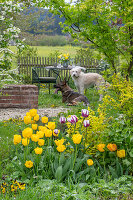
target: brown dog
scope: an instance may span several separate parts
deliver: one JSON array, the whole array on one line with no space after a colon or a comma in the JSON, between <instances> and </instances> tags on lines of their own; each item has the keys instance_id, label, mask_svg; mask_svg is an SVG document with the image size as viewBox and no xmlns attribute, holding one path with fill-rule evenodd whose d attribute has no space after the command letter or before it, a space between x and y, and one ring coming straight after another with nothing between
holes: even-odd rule
<instances>
[{"instance_id":1,"label":"brown dog","mask_svg":"<svg viewBox=\"0 0 133 200\"><path fill-rule=\"evenodd\" d=\"M85 105L89 105L89 102L86 96L83 95L78 93L79 92L75 92L67 85L66 80L62 80L64 81L61 81L55 85L54 84L54 88L56 88L56 91L61 91L62 95L62 102L64 103L68 103L68 105L77 105L79 101L80 102L84 102Z\"/></svg>"}]
</instances>

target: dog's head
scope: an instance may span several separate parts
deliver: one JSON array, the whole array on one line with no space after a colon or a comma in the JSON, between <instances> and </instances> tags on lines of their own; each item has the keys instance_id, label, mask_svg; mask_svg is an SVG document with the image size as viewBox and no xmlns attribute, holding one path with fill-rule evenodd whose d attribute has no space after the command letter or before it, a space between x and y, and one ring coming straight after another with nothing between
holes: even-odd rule
<instances>
[{"instance_id":1,"label":"dog's head","mask_svg":"<svg viewBox=\"0 0 133 200\"><path fill-rule=\"evenodd\" d=\"M68 81L64 80L62 81L61 81L55 84L57 85L54 85L54 88L56 88L56 93L59 91L63 91L65 87L66 89L67 85L68 87L67 82Z\"/></svg>"},{"instance_id":2,"label":"dog's head","mask_svg":"<svg viewBox=\"0 0 133 200\"><path fill-rule=\"evenodd\" d=\"M79 77L81 72L81 68L77 67L74 68L70 70L70 74L72 78L78 78Z\"/></svg>"}]
</instances>

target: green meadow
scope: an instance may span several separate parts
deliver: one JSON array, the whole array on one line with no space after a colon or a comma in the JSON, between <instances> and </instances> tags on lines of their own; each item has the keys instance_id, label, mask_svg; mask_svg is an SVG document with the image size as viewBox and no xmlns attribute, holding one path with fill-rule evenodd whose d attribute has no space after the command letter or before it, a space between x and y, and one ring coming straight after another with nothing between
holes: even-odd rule
<instances>
[{"instance_id":1,"label":"green meadow","mask_svg":"<svg viewBox=\"0 0 133 200\"><path fill-rule=\"evenodd\" d=\"M77 50L78 50L82 47L77 46L73 46L67 45L65 46L32 46L33 48L37 50L37 56L40 57L47 57L54 56L56 55L69 53L70 57L73 57L71 58L75 57L75 56L77 52ZM14 54L13 60L13 64L12 68L16 68L17 66L17 60L15 56L16 56L17 48L14 46L10 46L10 50L12 50Z\"/></svg>"},{"instance_id":2,"label":"green meadow","mask_svg":"<svg viewBox=\"0 0 133 200\"><path fill-rule=\"evenodd\" d=\"M55 54L56 52L63 53L69 53L71 57L74 57L76 55L76 51L80 49L80 47L78 46L72 46L69 45L65 46L33 46L36 50L37 48L37 55L41 57L48 57L52 54ZM15 46L11 46L10 48L15 54L16 52L16 48Z\"/></svg>"}]
</instances>

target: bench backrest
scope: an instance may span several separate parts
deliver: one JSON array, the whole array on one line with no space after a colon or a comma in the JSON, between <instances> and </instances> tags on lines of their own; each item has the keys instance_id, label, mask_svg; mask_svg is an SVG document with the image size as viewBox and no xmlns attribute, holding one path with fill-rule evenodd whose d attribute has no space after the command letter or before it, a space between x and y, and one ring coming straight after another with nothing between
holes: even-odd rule
<instances>
[{"instance_id":1,"label":"bench backrest","mask_svg":"<svg viewBox=\"0 0 133 200\"><path fill-rule=\"evenodd\" d=\"M32 69L32 83L39 83L39 77L35 69L33 67Z\"/></svg>"}]
</instances>

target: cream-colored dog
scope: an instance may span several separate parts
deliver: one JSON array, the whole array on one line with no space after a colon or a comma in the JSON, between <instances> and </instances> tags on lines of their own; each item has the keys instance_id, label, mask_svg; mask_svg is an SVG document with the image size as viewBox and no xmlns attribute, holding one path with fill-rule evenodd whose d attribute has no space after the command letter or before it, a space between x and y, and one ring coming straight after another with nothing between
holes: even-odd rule
<instances>
[{"instance_id":1,"label":"cream-colored dog","mask_svg":"<svg viewBox=\"0 0 133 200\"><path fill-rule=\"evenodd\" d=\"M99 91L101 85L102 86L106 85L104 78L99 74L97 73L86 73L82 72L82 68L78 67L76 67L70 70L70 74L75 84L76 88L77 88L79 93L83 95L84 95L84 89L87 88L92 85L96 86ZM100 98L99 101L101 101L103 96L104 95L100 94Z\"/></svg>"}]
</instances>

